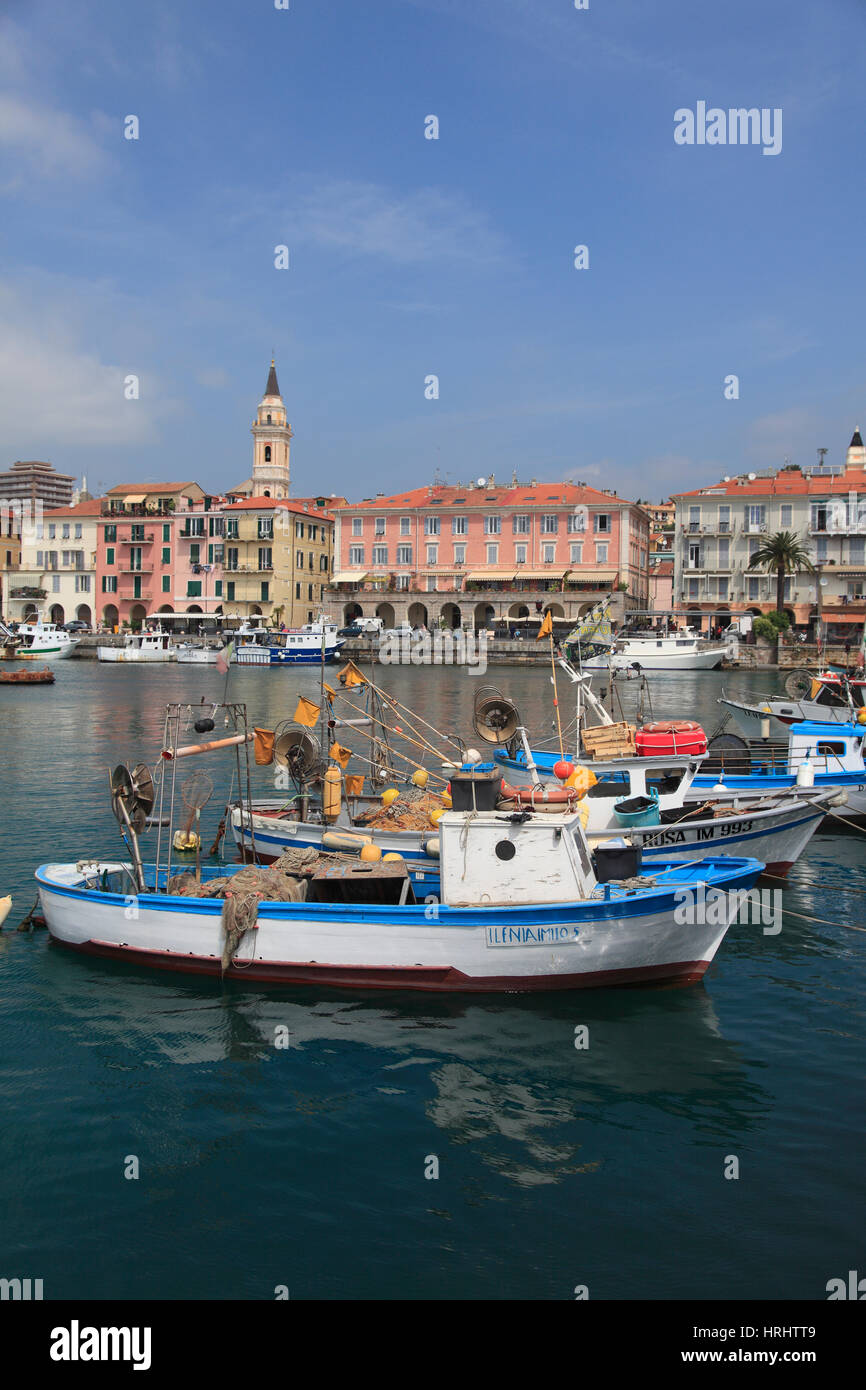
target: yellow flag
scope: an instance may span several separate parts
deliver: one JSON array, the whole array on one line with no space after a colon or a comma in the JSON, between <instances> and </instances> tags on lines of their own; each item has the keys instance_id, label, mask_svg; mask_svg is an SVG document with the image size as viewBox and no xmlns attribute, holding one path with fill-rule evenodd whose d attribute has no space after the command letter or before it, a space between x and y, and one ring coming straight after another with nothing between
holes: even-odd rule
<instances>
[{"instance_id":1,"label":"yellow flag","mask_svg":"<svg viewBox=\"0 0 866 1390\"><path fill-rule=\"evenodd\" d=\"M303 697L299 697L297 707L294 714L294 721L302 725L309 727L314 727L319 719L321 707Z\"/></svg>"},{"instance_id":2,"label":"yellow flag","mask_svg":"<svg viewBox=\"0 0 866 1390\"><path fill-rule=\"evenodd\" d=\"M323 687L325 692L327 692L328 696L332 698L336 696L336 691L327 682L323 682Z\"/></svg>"},{"instance_id":3,"label":"yellow flag","mask_svg":"<svg viewBox=\"0 0 866 1390\"><path fill-rule=\"evenodd\" d=\"M352 754L351 750L342 746L335 741L331 746L329 756L340 764L344 770Z\"/></svg>"},{"instance_id":4,"label":"yellow flag","mask_svg":"<svg viewBox=\"0 0 866 1390\"><path fill-rule=\"evenodd\" d=\"M361 795L363 791L364 779L364 774L347 774L345 778L345 789L347 797L356 797Z\"/></svg>"},{"instance_id":5,"label":"yellow flag","mask_svg":"<svg viewBox=\"0 0 866 1390\"><path fill-rule=\"evenodd\" d=\"M553 630L552 616L549 610L545 615L542 624L536 636L537 641L552 634Z\"/></svg>"},{"instance_id":6,"label":"yellow flag","mask_svg":"<svg viewBox=\"0 0 866 1390\"><path fill-rule=\"evenodd\" d=\"M350 688L367 683L366 679L357 667L354 662L350 661L338 672L338 677L342 685L346 688Z\"/></svg>"}]
</instances>

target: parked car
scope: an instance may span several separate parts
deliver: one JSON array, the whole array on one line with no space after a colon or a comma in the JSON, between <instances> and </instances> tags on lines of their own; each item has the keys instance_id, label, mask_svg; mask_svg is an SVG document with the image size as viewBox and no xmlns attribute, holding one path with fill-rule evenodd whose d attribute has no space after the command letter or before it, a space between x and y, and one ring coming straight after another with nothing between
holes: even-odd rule
<instances>
[{"instance_id":1,"label":"parked car","mask_svg":"<svg viewBox=\"0 0 866 1390\"><path fill-rule=\"evenodd\" d=\"M346 639L357 638L364 635L364 630L356 623L352 623L338 631L338 637Z\"/></svg>"},{"instance_id":2,"label":"parked car","mask_svg":"<svg viewBox=\"0 0 866 1390\"><path fill-rule=\"evenodd\" d=\"M64 630L71 633L80 632L78 633L91 632L91 625L81 620L73 620L64 624Z\"/></svg>"}]
</instances>

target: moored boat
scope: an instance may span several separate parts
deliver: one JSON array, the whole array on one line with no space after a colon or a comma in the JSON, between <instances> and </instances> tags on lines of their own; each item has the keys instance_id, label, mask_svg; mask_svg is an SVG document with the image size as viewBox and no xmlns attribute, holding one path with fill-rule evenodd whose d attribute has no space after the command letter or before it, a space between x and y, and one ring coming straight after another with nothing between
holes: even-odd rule
<instances>
[{"instance_id":1,"label":"moored boat","mask_svg":"<svg viewBox=\"0 0 866 1390\"><path fill-rule=\"evenodd\" d=\"M28 667L20 670L0 671L0 684L51 684L55 682L54 672L48 667Z\"/></svg>"},{"instance_id":2,"label":"moored boat","mask_svg":"<svg viewBox=\"0 0 866 1390\"><path fill-rule=\"evenodd\" d=\"M54 623L45 623L38 621L31 623L20 623L12 636L6 628L2 640L4 645L0 645L0 659L11 660L36 660L68 657L78 644L78 639L72 636L63 628Z\"/></svg>"},{"instance_id":3,"label":"moored boat","mask_svg":"<svg viewBox=\"0 0 866 1390\"><path fill-rule=\"evenodd\" d=\"M295 629L277 630L258 629L237 642L233 658L235 663L249 666L318 665L334 661L345 642L337 637L337 624L321 616L318 620Z\"/></svg>"},{"instance_id":4,"label":"moored boat","mask_svg":"<svg viewBox=\"0 0 866 1390\"><path fill-rule=\"evenodd\" d=\"M146 663L174 661L177 655L171 646L170 634L162 631L145 631L126 635L121 646L101 645L97 647L97 659L102 662L127 663Z\"/></svg>"}]
</instances>

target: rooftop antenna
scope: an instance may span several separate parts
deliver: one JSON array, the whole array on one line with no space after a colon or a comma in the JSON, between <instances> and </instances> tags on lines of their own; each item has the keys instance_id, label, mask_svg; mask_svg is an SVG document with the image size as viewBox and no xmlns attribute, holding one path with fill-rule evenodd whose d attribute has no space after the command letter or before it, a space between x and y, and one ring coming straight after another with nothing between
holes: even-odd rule
<instances>
[{"instance_id":1,"label":"rooftop antenna","mask_svg":"<svg viewBox=\"0 0 866 1390\"><path fill-rule=\"evenodd\" d=\"M829 452L828 448L818 448L817 451L819 462L818 467L823 469L825 456Z\"/></svg>"}]
</instances>

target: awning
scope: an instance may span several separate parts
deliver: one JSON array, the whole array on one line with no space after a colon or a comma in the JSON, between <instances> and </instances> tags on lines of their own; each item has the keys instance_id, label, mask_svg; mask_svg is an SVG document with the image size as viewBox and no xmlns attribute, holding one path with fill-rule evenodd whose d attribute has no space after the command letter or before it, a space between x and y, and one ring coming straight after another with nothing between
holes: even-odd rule
<instances>
[{"instance_id":1,"label":"awning","mask_svg":"<svg viewBox=\"0 0 866 1390\"><path fill-rule=\"evenodd\" d=\"M567 572L567 583L592 583L600 586L613 584L619 572L615 569L600 569L586 572L577 567Z\"/></svg>"},{"instance_id":2,"label":"awning","mask_svg":"<svg viewBox=\"0 0 866 1390\"><path fill-rule=\"evenodd\" d=\"M124 497L124 504L139 504L144 502L146 498L146 494L132 494Z\"/></svg>"},{"instance_id":3,"label":"awning","mask_svg":"<svg viewBox=\"0 0 866 1390\"><path fill-rule=\"evenodd\" d=\"M835 612L831 613L824 610L821 615L824 622L830 623L843 624L861 627L863 623L863 613L850 613L848 614Z\"/></svg>"},{"instance_id":4,"label":"awning","mask_svg":"<svg viewBox=\"0 0 866 1390\"><path fill-rule=\"evenodd\" d=\"M519 569L514 577L519 580L523 579L542 580L546 579L561 580L564 576L566 572L565 568L553 567L541 569Z\"/></svg>"},{"instance_id":5,"label":"awning","mask_svg":"<svg viewBox=\"0 0 866 1390\"><path fill-rule=\"evenodd\" d=\"M339 572L333 575L331 581L332 584L352 583L360 583L366 580L369 576L365 573L356 572Z\"/></svg>"},{"instance_id":6,"label":"awning","mask_svg":"<svg viewBox=\"0 0 866 1390\"><path fill-rule=\"evenodd\" d=\"M514 569L502 570L491 568L480 571L474 571L467 573L465 577L467 581L478 582L489 582L510 581L515 578L515 573Z\"/></svg>"}]
</instances>

